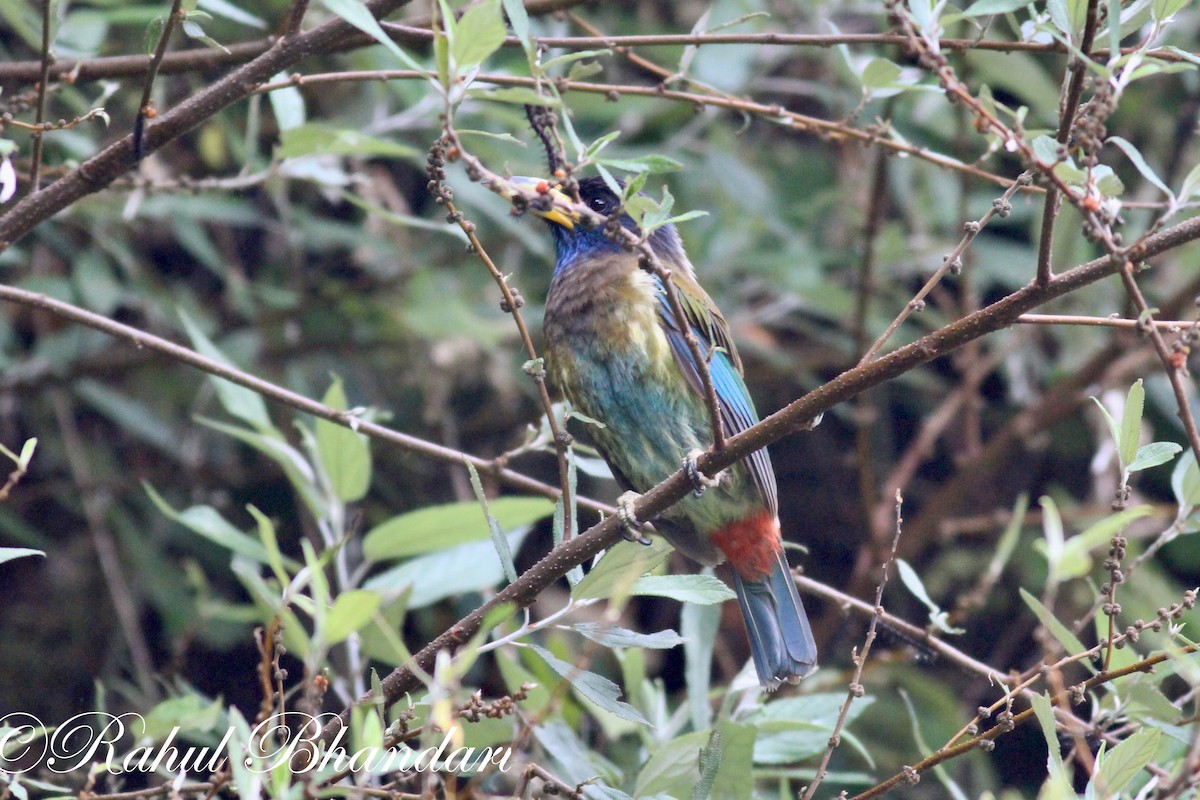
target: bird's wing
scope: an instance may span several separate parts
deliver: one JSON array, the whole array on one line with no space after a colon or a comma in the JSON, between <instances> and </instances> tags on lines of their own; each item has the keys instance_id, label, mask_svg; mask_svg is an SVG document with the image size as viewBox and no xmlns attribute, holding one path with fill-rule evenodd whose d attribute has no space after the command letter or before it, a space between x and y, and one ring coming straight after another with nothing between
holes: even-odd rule
<instances>
[{"instance_id":1,"label":"bird's wing","mask_svg":"<svg viewBox=\"0 0 1200 800\"><path fill-rule=\"evenodd\" d=\"M757 423L758 418L742 376L742 365L728 329L728 324L701 286L685 270L674 270L671 277L688 323L700 343L700 351L712 354L709 360L709 372L720 406L720 416L725 434L732 436ZM704 397L704 389L697 366L660 281L658 287L658 316L669 341L675 359L691 387L700 397ZM760 449L744 460L770 511L777 515L777 489L769 455L765 449Z\"/></svg>"}]
</instances>

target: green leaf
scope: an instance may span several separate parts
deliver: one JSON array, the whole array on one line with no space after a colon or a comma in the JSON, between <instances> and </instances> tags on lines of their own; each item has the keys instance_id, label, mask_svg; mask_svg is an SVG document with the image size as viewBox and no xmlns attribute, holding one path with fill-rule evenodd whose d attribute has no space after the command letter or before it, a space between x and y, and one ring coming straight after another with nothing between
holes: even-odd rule
<instances>
[{"instance_id":1,"label":"green leaf","mask_svg":"<svg viewBox=\"0 0 1200 800\"><path fill-rule=\"evenodd\" d=\"M1040 726L1043 736L1048 748L1048 764L1051 780L1065 777L1065 775L1052 704L1049 698L1042 694L1031 694L1030 702Z\"/></svg>"},{"instance_id":2,"label":"green leaf","mask_svg":"<svg viewBox=\"0 0 1200 800\"><path fill-rule=\"evenodd\" d=\"M372 465L368 439L365 435L325 419L317 418L315 428L317 450L334 494L344 502L355 502L366 495L370 482ZM347 401L341 379L335 376L322 401L326 405L341 411L347 410Z\"/></svg>"},{"instance_id":3,"label":"green leaf","mask_svg":"<svg viewBox=\"0 0 1200 800\"><path fill-rule=\"evenodd\" d=\"M1072 41L1077 41L1082 33L1086 21L1088 0L1047 0L1047 9L1054 25Z\"/></svg>"},{"instance_id":4,"label":"green leaf","mask_svg":"<svg viewBox=\"0 0 1200 800\"><path fill-rule=\"evenodd\" d=\"M721 617L721 607L716 605L704 606L689 603L682 606L680 628L684 639L685 665L684 674L692 726L696 730L703 730L711 725L713 712L709 699L713 652Z\"/></svg>"},{"instance_id":5,"label":"green leaf","mask_svg":"<svg viewBox=\"0 0 1200 800\"><path fill-rule=\"evenodd\" d=\"M929 596L917 572L904 559L896 559L899 577L912 594L928 608L930 622L936 627L946 633L955 635L964 633L965 629L957 628L950 626L947 621L948 613L942 610Z\"/></svg>"},{"instance_id":6,"label":"green leaf","mask_svg":"<svg viewBox=\"0 0 1200 800\"><path fill-rule=\"evenodd\" d=\"M1155 21L1160 22L1164 22L1168 20L1185 7L1186 7L1191 0L1154 0L1151 6L1152 15Z\"/></svg>"},{"instance_id":7,"label":"green leaf","mask_svg":"<svg viewBox=\"0 0 1200 800\"><path fill-rule=\"evenodd\" d=\"M1153 512L1153 507L1149 505L1141 505L1106 517L1100 520L1081 533L1067 540L1064 545L1058 571L1061 579L1069 579L1081 577L1087 574L1092 567L1091 551L1106 544L1118 533L1134 520L1147 516Z\"/></svg>"},{"instance_id":8,"label":"green leaf","mask_svg":"<svg viewBox=\"0 0 1200 800\"><path fill-rule=\"evenodd\" d=\"M363 3L356 0L323 0L325 7L351 25L370 36L390 51L408 68L428 75L427 71L410 56L401 49L386 33Z\"/></svg>"},{"instance_id":9,"label":"green leaf","mask_svg":"<svg viewBox=\"0 0 1200 800\"><path fill-rule=\"evenodd\" d=\"M450 53L460 71L465 73L484 61L503 45L507 32L500 10L500 0L483 0L477 4L468 8L456 25Z\"/></svg>"},{"instance_id":10,"label":"green leaf","mask_svg":"<svg viewBox=\"0 0 1200 800\"><path fill-rule=\"evenodd\" d=\"M517 578L512 554L507 537L502 530L498 521L491 513L489 509L489 503L477 472L472 464L464 458L464 462L468 470L471 484L477 500L482 510L490 535L506 577L510 583L515 582Z\"/></svg>"},{"instance_id":11,"label":"green leaf","mask_svg":"<svg viewBox=\"0 0 1200 800\"><path fill-rule=\"evenodd\" d=\"M1120 429L1116 421L1100 400L1093 396L1091 398L1100 410L1109 429L1114 445L1119 448L1121 437Z\"/></svg>"},{"instance_id":12,"label":"green leaf","mask_svg":"<svg viewBox=\"0 0 1200 800\"><path fill-rule=\"evenodd\" d=\"M843 691L819 693L773 700L765 705L759 715L751 719L760 732L754 748L754 763L770 765L793 763L822 753L827 745L847 695ZM847 710L846 726L854 722L875 700L868 696L856 700Z\"/></svg>"},{"instance_id":13,"label":"green leaf","mask_svg":"<svg viewBox=\"0 0 1200 800\"><path fill-rule=\"evenodd\" d=\"M1038 135L1032 142L1032 147L1035 157L1042 163L1047 165L1054 164L1060 161L1058 152L1059 144L1056 139L1047 135Z\"/></svg>"},{"instance_id":14,"label":"green leaf","mask_svg":"<svg viewBox=\"0 0 1200 800\"><path fill-rule=\"evenodd\" d=\"M278 542L275 527L272 521L256 507L251 504L247 504L246 508L255 519L258 526L259 538L267 555L267 561L281 586L287 586L291 578L284 566L283 557Z\"/></svg>"},{"instance_id":15,"label":"green leaf","mask_svg":"<svg viewBox=\"0 0 1200 800\"><path fill-rule=\"evenodd\" d=\"M522 87L503 87L489 90L471 89L467 91L466 95L479 100L557 108L562 106L560 99L547 95L543 95L530 88Z\"/></svg>"},{"instance_id":16,"label":"green leaf","mask_svg":"<svg viewBox=\"0 0 1200 800\"><path fill-rule=\"evenodd\" d=\"M1189 507L1200 505L1200 468L1198 468L1195 453L1189 449L1177 462L1172 474L1171 484L1173 493L1177 503L1182 506Z\"/></svg>"},{"instance_id":17,"label":"green leaf","mask_svg":"<svg viewBox=\"0 0 1200 800\"><path fill-rule=\"evenodd\" d=\"M1019 591L1022 598L1026 604L1035 614L1039 620L1070 655L1077 655L1088 650L1071 631L1064 625L1034 596L1022 587ZM1085 666L1092 667L1085 660Z\"/></svg>"},{"instance_id":18,"label":"green leaf","mask_svg":"<svg viewBox=\"0 0 1200 800\"><path fill-rule=\"evenodd\" d=\"M385 593L387 599L410 588L412 592L409 603L411 609L422 608L447 597L491 589L504 580L504 569L489 538L486 525L480 525L482 541L473 541L408 560L369 579L362 588ZM510 548L517 549L528 531L523 529L508 535ZM477 524L481 523L478 504L468 503Z\"/></svg>"},{"instance_id":19,"label":"green leaf","mask_svg":"<svg viewBox=\"0 0 1200 800\"><path fill-rule=\"evenodd\" d=\"M902 70L900 66L884 58L876 57L871 59L863 70L859 77L864 89L870 90L875 89L882 89L892 87L901 76Z\"/></svg>"},{"instance_id":20,"label":"green leaf","mask_svg":"<svg viewBox=\"0 0 1200 800\"><path fill-rule=\"evenodd\" d=\"M273 429L270 434L256 432L225 423L197 416L197 421L206 426L224 433L252 447L270 458L280 465L292 485L315 517L320 518L324 515L323 507L324 503L316 486L316 478L311 464L294 448L280 437Z\"/></svg>"},{"instance_id":21,"label":"green leaf","mask_svg":"<svg viewBox=\"0 0 1200 800\"><path fill-rule=\"evenodd\" d=\"M1174 197L1173 193L1165 183L1149 166L1142 155L1132 143L1119 136L1112 136L1107 140L1124 152L1143 177L1169 197Z\"/></svg>"},{"instance_id":22,"label":"green leaf","mask_svg":"<svg viewBox=\"0 0 1200 800\"><path fill-rule=\"evenodd\" d=\"M1136 458L1140 436L1140 429L1143 412L1145 396L1145 391L1142 380L1138 379L1130 388L1126 401L1121 422L1121 433L1119 443L1119 452L1123 470L1127 471Z\"/></svg>"},{"instance_id":23,"label":"green leaf","mask_svg":"<svg viewBox=\"0 0 1200 800\"><path fill-rule=\"evenodd\" d=\"M340 643L371 621L380 606L381 598L377 592L361 589L347 590L339 595L326 615L323 632L326 644L331 645Z\"/></svg>"},{"instance_id":24,"label":"green leaf","mask_svg":"<svg viewBox=\"0 0 1200 800\"><path fill-rule=\"evenodd\" d=\"M1093 178L1095 179L1096 187L1103 196L1108 197L1115 197L1120 195L1124 192L1125 186L1119 177L1113 172L1112 168L1106 165L1098 165L1092 169Z\"/></svg>"},{"instance_id":25,"label":"green leaf","mask_svg":"<svg viewBox=\"0 0 1200 800\"><path fill-rule=\"evenodd\" d=\"M642 576L635 581L630 591L631 595L647 595L665 597L686 603L694 603L704 605L718 604L735 597L735 593L725 584L713 575L687 575Z\"/></svg>"},{"instance_id":26,"label":"green leaf","mask_svg":"<svg viewBox=\"0 0 1200 800\"><path fill-rule=\"evenodd\" d=\"M1177 201L1182 203L1190 201L1200 189L1200 164L1196 164L1188 173L1183 182Z\"/></svg>"},{"instance_id":27,"label":"green leaf","mask_svg":"<svg viewBox=\"0 0 1200 800\"><path fill-rule=\"evenodd\" d=\"M531 35L528 15L523 0L502 0L503 9L514 34L520 41L531 66L535 64L536 54L536 43Z\"/></svg>"},{"instance_id":28,"label":"green leaf","mask_svg":"<svg viewBox=\"0 0 1200 800\"><path fill-rule=\"evenodd\" d=\"M598 162L608 167L632 173L658 174L682 170L684 166L681 162L665 156L653 154L633 159L599 159Z\"/></svg>"},{"instance_id":29,"label":"green leaf","mask_svg":"<svg viewBox=\"0 0 1200 800\"><path fill-rule=\"evenodd\" d=\"M623 541L606 551L594 568L571 590L572 599L607 598L619 593L627 595L630 587L638 578L665 561L672 549L666 542L656 537L649 546Z\"/></svg>"},{"instance_id":30,"label":"green leaf","mask_svg":"<svg viewBox=\"0 0 1200 800\"><path fill-rule=\"evenodd\" d=\"M1114 797L1128 785L1154 757L1159 747L1162 731L1152 727L1145 727L1137 730L1107 753L1099 765L1094 778L1098 796L1103 797Z\"/></svg>"},{"instance_id":31,"label":"green leaf","mask_svg":"<svg viewBox=\"0 0 1200 800\"><path fill-rule=\"evenodd\" d=\"M572 629L591 640L608 647L638 647L656 649L669 649L684 643L684 639L673 630L668 629L649 634L643 634L616 626L597 622L579 623L572 625Z\"/></svg>"},{"instance_id":32,"label":"green leaf","mask_svg":"<svg viewBox=\"0 0 1200 800\"><path fill-rule=\"evenodd\" d=\"M357 130L339 128L321 123L307 123L281 131L281 143L275 148L275 159L282 159L317 154L369 157L374 156L415 160L421 157L422 153L415 148L382 138L367 135Z\"/></svg>"},{"instance_id":33,"label":"green leaf","mask_svg":"<svg viewBox=\"0 0 1200 800\"><path fill-rule=\"evenodd\" d=\"M461 544L490 539L491 532L486 519L481 516L479 503L470 501L450 504L431 506L396 516L380 524L366 534L363 545L364 555L370 562L408 557L445 549ZM489 501L489 511L503 531L512 531L531 524L553 512L553 506L548 499L532 497L501 497Z\"/></svg>"},{"instance_id":34,"label":"green leaf","mask_svg":"<svg viewBox=\"0 0 1200 800\"><path fill-rule=\"evenodd\" d=\"M1152 442L1138 448L1135 457L1128 467L1130 473L1140 471L1160 465L1169 461L1184 448L1175 442Z\"/></svg>"},{"instance_id":35,"label":"green leaf","mask_svg":"<svg viewBox=\"0 0 1200 800\"><path fill-rule=\"evenodd\" d=\"M296 129L304 124L306 117L306 108L304 99L298 87L294 85L288 85L271 91L268 96L278 129L284 137L291 131ZM283 73L279 73L272 77L272 83L288 80L289 76Z\"/></svg>"},{"instance_id":36,"label":"green leaf","mask_svg":"<svg viewBox=\"0 0 1200 800\"><path fill-rule=\"evenodd\" d=\"M166 501L148 482L143 482L143 486L153 503L164 516L182 525L198 535L236 554L247 557L258 563L269 565L272 559L261 542L247 535L230 523L215 509L210 506L193 506L181 511L176 511ZM297 568L293 561L292 568Z\"/></svg>"},{"instance_id":37,"label":"green leaf","mask_svg":"<svg viewBox=\"0 0 1200 800\"><path fill-rule=\"evenodd\" d=\"M269 433L281 439L282 437L271 423L264 400L257 392L224 379L210 375L222 407L230 414L250 424L261 433ZM230 367L235 366L208 338L182 309L179 312L184 326L197 352L209 359Z\"/></svg>"},{"instance_id":38,"label":"green leaf","mask_svg":"<svg viewBox=\"0 0 1200 800\"><path fill-rule=\"evenodd\" d=\"M12 560L23 557L34 556L45 556L44 552L36 549L16 547L0 547L0 564Z\"/></svg>"},{"instance_id":39,"label":"green leaf","mask_svg":"<svg viewBox=\"0 0 1200 800\"><path fill-rule=\"evenodd\" d=\"M549 651L531 643L528 647L539 655L558 675L567 680L578 693L602 709L628 721L649 725L649 723L635 708L619 699L621 691L616 684L600 675L580 669L570 663L560 660Z\"/></svg>"},{"instance_id":40,"label":"green leaf","mask_svg":"<svg viewBox=\"0 0 1200 800\"><path fill-rule=\"evenodd\" d=\"M1009 13L1024 8L1030 0L977 0L962 13L969 17Z\"/></svg>"}]
</instances>

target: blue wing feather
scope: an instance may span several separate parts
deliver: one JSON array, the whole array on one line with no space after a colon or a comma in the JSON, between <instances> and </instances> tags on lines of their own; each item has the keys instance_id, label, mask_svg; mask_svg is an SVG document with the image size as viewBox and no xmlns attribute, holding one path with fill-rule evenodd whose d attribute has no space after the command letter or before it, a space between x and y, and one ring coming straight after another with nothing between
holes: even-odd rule
<instances>
[{"instance_id":1,"label":"blue wing feather","mask_svg":"<svg viewBox=\"0 0 1200 800\"><path fill-rule=\"evenodd\" d=\"M688 280L689 285L680 286L680 298L692 332L700 342L702 351L713 353L709 361L709 373L720 404L722 426L726 435L736 435L760 421L742 377L741 364L724 319L698 284ZM683 334L671 309L665 291L658 281L658 317L665 331L675 359L693 390L702 397L704 391L697 366ZM766 449L760 449L744 460L772 515L778 514L777 490L770 458Z\"/></svg>"}]
</instances>

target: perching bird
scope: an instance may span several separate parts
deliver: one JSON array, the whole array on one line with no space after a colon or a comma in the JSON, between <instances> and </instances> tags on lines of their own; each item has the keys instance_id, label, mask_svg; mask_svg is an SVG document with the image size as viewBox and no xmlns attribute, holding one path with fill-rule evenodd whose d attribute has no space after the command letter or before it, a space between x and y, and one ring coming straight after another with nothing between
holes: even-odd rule
<instances>
[{"instance_id":1,"label":"perching bird","mask_svg":"<svg viewBox=\"0 0 1200 800\"><path fill-rule=\"evenodd\" d=\"M658 277L640 268L637 254L606 235L602 227L583 224L580 213L535 202L528 207L549 222L558 254L543 318L548 372L575 409L604 424L590 429L598 447L626 494L621 500L627 521L632 523L630 491L645 492L685 464L697 489L653 522L674 547L706 566L730 561L758 677L767 691L807 675L816 668L816 646L784 555L777 511L777 489L768 453L762 449L726 470L717 481L705 480L695 468L695 456L712 445L712 430L700 374ZM699 284L673 225L653 231L648 242L671 275L692 332L699 338L701 352L710 353L709 369L725 434L733 435L758 422L726 320ZM599 176L579 181L580 201L597 214L611 216L621 208L621 200ZM516 187L562 202L572 202L560 188L532 178L514 178ZM636 232L634 220L622 214L621 224Z\"/></svg>"}]
</instances>

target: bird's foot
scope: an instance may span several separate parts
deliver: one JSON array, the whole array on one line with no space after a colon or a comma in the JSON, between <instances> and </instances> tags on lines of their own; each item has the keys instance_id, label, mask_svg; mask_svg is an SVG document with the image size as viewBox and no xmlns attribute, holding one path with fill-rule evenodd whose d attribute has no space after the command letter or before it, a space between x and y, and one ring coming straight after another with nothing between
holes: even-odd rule
<instances>
[{"instance_id":1,"label":"bird's foot","mask_svg":"<svg viewBox=\"0 0 1200 800\"><path fill-rule=\"evenodd\" d=\"M823 412L818 414L800 427L800 431L811 431L819 425L823 418Z\"/></svg>"},{"instance_id":2,"label":"bird's foot","mask_svg":"<svg viewBox=\"0 0 1200 800\"><path fill-rule=\"evenodd\" d=\"M642 497L639 493L632 491L627 491L620 496L617 501L617 515L623 526L623 535L626 540L646 546L651 544L650 540L641 534L642 522L637 519L634 509L634 504Z\"/></svg>"},{"instance_id":3,"label":"bird's foot","mask_svg":"<svg viewBox=\"0 0 1200 800\"><path fill-rule=\"evenodd\" d=\"M697 458L704 454L703 450L695 449L687 454L683 462L683 468L691 482L695 496L701 497L707 489L719 486L722 473L710 477L701 472L697 465Z\"/></svg>"}]
</instances>

